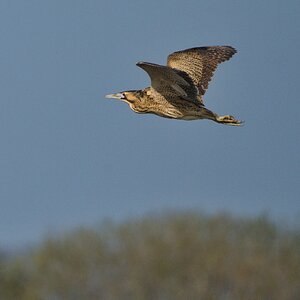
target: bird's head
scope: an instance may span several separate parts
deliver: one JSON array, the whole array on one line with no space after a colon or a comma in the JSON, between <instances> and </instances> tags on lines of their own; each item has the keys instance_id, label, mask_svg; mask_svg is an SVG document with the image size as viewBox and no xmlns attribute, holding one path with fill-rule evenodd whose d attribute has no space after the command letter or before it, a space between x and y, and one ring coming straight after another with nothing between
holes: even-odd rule
<instances>
[{"instance_id":1,"label":"bird's head","mask_svg":"<svg viewBox=\"0 0 300 300\"><path fill-rule=\"evenodd\" d=\"M137 112L139 112L138 109L141 98L140 95L140 91L138 90L133 90L129 91L125 91L113 94L109 94L104 97L109 98L111 98L121 100L125 102L129 105L131 109Z\"/></svg>"}]
</instances>

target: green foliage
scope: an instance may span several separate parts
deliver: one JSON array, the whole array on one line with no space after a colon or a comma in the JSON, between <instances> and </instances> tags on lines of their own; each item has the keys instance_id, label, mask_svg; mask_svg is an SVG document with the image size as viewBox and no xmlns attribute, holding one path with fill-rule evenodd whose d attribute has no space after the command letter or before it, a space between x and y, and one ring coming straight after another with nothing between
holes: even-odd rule
<instances>
[{"instance_id":1,"label":"green foliage","mask_svg":"<svg viewBox=\"0 0 300 300\"><path fill-rule=\"evenodd\" d=\"M239 299L281 299L300 299L300 232L280 229L264 217L245 220L222 215L211 217L189 213L154 216L120 224L104 224L98 229L80 229L60 237L49 238L29 254L9 260L0 259L0 299L50 300L103 299L111 300L118 299L158 299Z\"/></svg>"}]
</instances>

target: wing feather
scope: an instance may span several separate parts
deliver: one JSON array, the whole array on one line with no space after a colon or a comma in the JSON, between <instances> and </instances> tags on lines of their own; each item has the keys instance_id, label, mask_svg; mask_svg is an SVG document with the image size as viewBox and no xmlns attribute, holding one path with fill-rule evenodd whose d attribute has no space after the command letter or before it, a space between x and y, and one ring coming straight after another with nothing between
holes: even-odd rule
<instances>
[{"instance_id":1,"label":"wing feather","mask_svg":"<svg viewBox=\"0 0 300 300\"><path fill-rule=\"evenodd\" d=\"M172 68L185 72L191 79L194 84L197 88L199 93L199 100L202 101L201 96L204 95L208 87L210 81L218 65L223 62L230 59L237 51L233 47L229 46L210 46L208 47L200 47L187 49L182 51L174 52L168 56L167 65Z\"/></svg>"},{"instance_id":2,"label":"wing feather","mask_svg":"<svg viewBox=\"0 0 300 300\"><path fill-rule=\"evenodd\" d=\"M167 66L160 65L146 62L138 62L137 66L147 72L151 79L151 88L162 95L167 99L171 99L176 97L180 97L193 102L203 104L202 96L204 95L208 87L210 81L218 65L223 62L230 59L237 51L231 46L209 46L207 47L197 47L175 52L169 55L167 61Z\"/></svg>"},{"instance_id":3,"label":"wing feather","mask_svg":"<svg viewBox=\"0 0 300 300\"><path fill-rule=\"evenodd\" d=\"M157 92L161 94L167 99L171 100L172 98L179 97L198 103L197 98L198 91L191 79L185 72L171 68L171 67L159 65L151 63L144 62L140 62L136 64L147 72L151 79L151 88Z\"/></svg>"}]
</instances>

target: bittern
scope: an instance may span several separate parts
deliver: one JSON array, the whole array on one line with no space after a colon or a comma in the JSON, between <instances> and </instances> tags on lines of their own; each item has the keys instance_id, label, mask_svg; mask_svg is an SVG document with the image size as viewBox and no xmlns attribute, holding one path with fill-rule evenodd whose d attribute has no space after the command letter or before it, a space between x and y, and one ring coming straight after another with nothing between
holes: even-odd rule
<instances>
[{"instance_id":1,"label":"bittern","mask_svg":"<svg viewBox=\"0 0 300 300\"><path fill-rule=\"evenodd\" d=\"M106 95L107 98L115 98L126 102L135 113L150 113L167 118L186 120L208 119L219 123L238 126L244 123L230 115L220 116L204 107L203 98L214 72L219 64L231 58L237 52L232 46L209 46L207 47L197 47L175 52L169 55L166 66L145 62L138 62L136 65L146 71L150 77L151 81L151 86L141 90L135 90L125 91L114 94Z\"/></svg>"}]
</instances>

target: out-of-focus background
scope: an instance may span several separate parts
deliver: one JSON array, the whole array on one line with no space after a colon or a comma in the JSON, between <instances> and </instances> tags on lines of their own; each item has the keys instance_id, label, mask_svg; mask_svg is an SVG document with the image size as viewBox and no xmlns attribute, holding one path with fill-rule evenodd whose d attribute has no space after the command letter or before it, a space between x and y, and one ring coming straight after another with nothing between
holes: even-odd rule
<instances>
[{"instance_id":1,"label":"out-of-focus background","mask_svg":"<svg viewBox=\"0 0 300 300\"><path fill-rule=\"evenodd\" d=\"M300 194L299 90L300 6L298 1L92 1L7 1L0 1L0 138L0 249L2 253L0 283L5 284L3 299L97 299L142 299L183 299L201 297L208 299L249 299L249 292L265 299L296 299L300 292L292 284L299 276L299 236ZM205 96L206 106L219 114L231 114L247 122L243 128L224 126L208 121L185 122L165 119L152 115L135 115L125 103L103 98L105 94L146 87L149 83L148 75L134 65L141 60L164 64L169 53L186 48L207 45L232 45L239 51L230 61L219 66ZM130 269L135 264L148 271L150 278L143 280L138 270ZM70 284L55 285L59 273L70 280ZM76 289L84 281L92 292L80 294ZM274 287L282 279L287 290L281 294ZM86 268L86 281L77 276L80 266ZM204 293L218 286L221 290L214 295ZM111 286L119 286L119 293L108 292ZM43 283L32 279L46 273ZM45 269L48 265L55 269L48 277ZM233 264L237 275L226 274ZM286 265L286 278L279 270ZM258 269L262 277L254 281ZM190 243L191 252L183 249ZM171 260L164 267L165 257ZM23 289L31 288L37 295ZM191 288L183 282L193 282ZM237 283L243 277L245 282Z\"/></svg>"}]
</instances>

